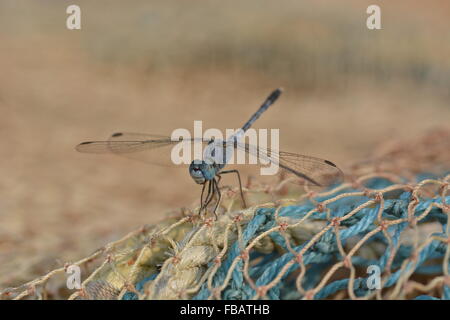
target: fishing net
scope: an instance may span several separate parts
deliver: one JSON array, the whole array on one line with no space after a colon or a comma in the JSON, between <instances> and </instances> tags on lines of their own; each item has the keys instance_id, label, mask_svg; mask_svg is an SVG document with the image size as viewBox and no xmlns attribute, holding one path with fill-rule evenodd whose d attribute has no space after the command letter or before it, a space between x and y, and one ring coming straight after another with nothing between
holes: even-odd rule
<instances>
[{"instance_id":1,"label":"fishing net","mask_svg":"<svg viewBox=\"0 0 450 320\"><path fill-rule=\"evenodd\" d=\"M268 196L275 199L240 210L237 190L229 190L222 205L224 212L216 219L199 217L193 209L178 217L169 218L158 225L147 225L95 251L92 255L73 263L69 263L19 287L5 289L0 293L3 299L279 299L450 299L450 230L448 222L450 211L450 130L439 129L413 141L391 141L376 149L371 157L344 169L347 175L346 182L319 192L307 188L291 198L290 185L285 179L274 185L248 185L245 191L247 196ZM67 271L73 265L81 268L83 277L81 287L77 290L66 289Z\"/></svg>"}]
</instances>

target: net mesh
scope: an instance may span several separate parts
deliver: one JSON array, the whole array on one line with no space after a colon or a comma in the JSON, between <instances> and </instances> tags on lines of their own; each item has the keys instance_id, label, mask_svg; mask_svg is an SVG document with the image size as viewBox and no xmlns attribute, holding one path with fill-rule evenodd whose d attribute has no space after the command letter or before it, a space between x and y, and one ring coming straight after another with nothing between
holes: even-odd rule
<instances>
[{"instance_id":1,"label":"net mesh","mask_svg":"<svg viewBox=\"0 0 450 320\"><path fill-rule=\"evenodd\" d=\"M230 189L222 206L225 212L216 219L201 217L187 210L181 217L172 217L156 225L147 225L97 250L87 257L76 262L68 263L38 278L17 287L3 289L0 293L1 299L285 299L450 299L450 233L448 219L450 212L449 182L450 178L450 130L440 128L420 138L409 141L391 141L378 147L372 156L345 169L347 176L346 182L321 192L308 189L294 197L285 197L290 189L287 179L275 185L248 185L245 191L249 196L270 195L277 199L245 209L237 209L238 193ZM67 290L68 267L80 266L84 277L79 290Z\"/></svg>"}]
</instances>

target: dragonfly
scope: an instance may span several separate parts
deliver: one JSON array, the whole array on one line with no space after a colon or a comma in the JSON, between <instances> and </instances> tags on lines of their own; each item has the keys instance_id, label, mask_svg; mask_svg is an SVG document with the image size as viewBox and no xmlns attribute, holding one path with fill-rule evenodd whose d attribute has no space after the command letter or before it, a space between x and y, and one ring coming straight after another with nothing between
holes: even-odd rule
<instances>
[{"instance_id":1,"label":"dragonfly","mask_svg":"<svg viewBox=\"0 0 450 320\"><path fill-rule=\"evenodd\" d=\"M224 170L233 151L237 150L261 159L263 163L276 165L281 173L296 177L306 185L321 187L329 186L342 179L343 173L333 162L315 157L265 148L242 142L243 135L253 124L281 95L282 89L278 88L270 94L259 108L241 128L236 134L224 140L201 138L172 139L173 137L138 133L128 133L122 132L114 133L107 141L89 141L83 142L76 146L77 151L85 153L111 153L124 156L138 155L137 159L142 160L142 154L159 153L164 149L169 149L179 143L201 143L204 148L203 158L194 160L189 164L189 174L196 183L202 186L200 201L199 214L206 213L208 207L215 197L216 201L213 212L217 220L217 212L222 196L219 185L222 175L232 173L236 174L239 184L240 195L245 209L247 206L243 192L241 176L237 169ZM167 156L166 161L170 161Z\"/></svg>"}]
</instances>

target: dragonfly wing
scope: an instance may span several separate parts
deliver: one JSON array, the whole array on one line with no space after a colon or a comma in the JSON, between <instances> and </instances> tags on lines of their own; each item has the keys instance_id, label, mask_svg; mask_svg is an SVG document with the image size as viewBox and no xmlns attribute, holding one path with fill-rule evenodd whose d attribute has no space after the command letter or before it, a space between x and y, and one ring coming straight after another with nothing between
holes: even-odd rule
<instances>
[{"instance_id":1,"label":"dragonfly wing","mask_svg":"<svg viewBox=\"0 0 450 320\"><path fill-rule=\"evenodd\" d=\"M81 143L76 147L77 151L85 153L129 153L143 151L165 146L172 145L171 137L153 135L149 135L133 133L115 133L106 141L89 141Z\"/></svg>"},{"instance_id":2,"label":"dragonfly wing","mask_svg":"<svg viewBox=\"0 0 450 320\"><path fill-rule=\"evenodd\" d=\"M279 173L286 173L291 176L299 178L302 184L305 183L312 186L329 186L342 180L343 176L342 172L335 164L330 161L315 157L303 155L287 152L268 149L254 146L244 143L236 143L236 148L245 152L257 158L260 165L268 165L273 164L279 166Z\"/></svg>"},{"instance_id":3,"label":"dragonfly wing","mask_svg":"<svg viewBox=\"0 0 450 320\"><path fill-rule=\"evenodd\" d=\"M85 153L110 153L145 162L165 166L179 166L172 161L172 147L179 143L179 147L192 153L194 143L200 143L205 144L208 142L201 139L184 139L180 141L173 140L167 136L147 134L137 133L127 133L122 132L113 134L107 141L92 141L84 142L75 147L77 151Z\"/></svg>"}]
</instances>

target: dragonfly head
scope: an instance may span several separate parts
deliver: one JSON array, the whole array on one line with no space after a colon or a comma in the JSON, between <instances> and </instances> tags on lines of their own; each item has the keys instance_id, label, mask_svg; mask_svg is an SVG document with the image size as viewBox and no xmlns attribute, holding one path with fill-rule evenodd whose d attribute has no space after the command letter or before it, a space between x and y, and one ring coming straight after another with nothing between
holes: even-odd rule
<instances>
[{"instance_id":1,"label":"dragonfly head","mask_svg":"<svg viewBox=\"0 0 450 320\"><path fill-rule=\"evenodd\" d=\"M202 160L195 160L193 161L192 161L189 167L189 173L196 183L200 184L204 184L206 181L214 179L214 178L216 174L216 166L212 163L207 162Z\"/></svg>"}]
</instances>

